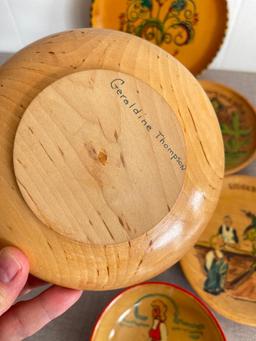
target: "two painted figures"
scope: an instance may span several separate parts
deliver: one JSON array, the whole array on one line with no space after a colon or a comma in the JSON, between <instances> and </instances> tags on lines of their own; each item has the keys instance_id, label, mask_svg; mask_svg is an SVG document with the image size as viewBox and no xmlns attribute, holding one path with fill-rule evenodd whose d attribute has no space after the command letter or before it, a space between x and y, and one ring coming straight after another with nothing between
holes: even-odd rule
<instances>
[{"instance_id":1,"label":"two painted figures","mask_svg":"<svg viewBox=\"0 0 256 341\"><path fill-rule=\"evenodd\" d=\"M236 228L233 224L232 218L228 215L223 218L223 222L220 226L216 228L216 234L212 235L208 242L200 242L196 244L197 252L206 276L203 286L204 290L210 294L215 295L219 295L224 292L228 292L232 296L237 299L243 299L251 301L256 301L256 292L255 288L256 278L256 214L242 209L241 212L248 220L249 224L244 227L243 231L239 234Z\"/></svg>"}]
</instances>

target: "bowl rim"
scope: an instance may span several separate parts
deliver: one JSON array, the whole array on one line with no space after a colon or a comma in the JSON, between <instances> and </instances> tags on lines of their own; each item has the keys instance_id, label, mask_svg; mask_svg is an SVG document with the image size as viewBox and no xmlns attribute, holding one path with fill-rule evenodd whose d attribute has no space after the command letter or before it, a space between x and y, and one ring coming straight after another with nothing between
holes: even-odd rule
<instances>
[{"instance_id":1,"label":"bowl rim","mask_svg":"<svg viewBox=\"0 0 256 341\"><path fill-rule=\"evenodd\" d=\"M236 96L243 101L246 106L250 109L252 114L254 114L254 119L256 122L256 107L253 102L249 99L242 93L238 90L232 86L224 84L221 82L209 79L199 79L198 81L207 95L208 96L206 87L208 86L212 86L217 87L221 90L223 89L230 92L230 94L232 94ZM246 168L251 165L255 160L256 162L256 147L254 150L248 158L244 161L236 166L231 168L227 170L225 169L225 176L235 175L240 171Z\"/></svg>"},{"instance_id":2,"label":"bowl rim","mask_svg":"<svg viewBox=\"0 0 256 341\"><path fill-rule=\"evenodd\" d=\"M124 289L116 295L111 300L105 307L102 311L98 316L95 323L90 337L90 341L94 341L97 339L94 339L102 319L105 314L116 302L117 300L127 292L132 289L148 285L154 285L165 286L176 289L177 290L188 296L192 297L201 307L212 321L219 332L220 336L222 337L222 341L227 341L227 339L224 333L224 331L220 323L214 314L203 300L197 296L192 292L180 286L175 284L162 281L153 281L151 282L145 282L138 284L134 285Z\"/></svg>"}]
</instances>

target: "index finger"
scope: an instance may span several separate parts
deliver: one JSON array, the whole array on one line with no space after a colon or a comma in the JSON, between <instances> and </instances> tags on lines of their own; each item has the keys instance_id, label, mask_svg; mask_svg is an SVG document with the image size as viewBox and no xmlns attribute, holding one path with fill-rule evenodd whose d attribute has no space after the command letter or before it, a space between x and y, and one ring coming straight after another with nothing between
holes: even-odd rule
<instances>
[{"instance_id":1,"label":"index finger","mask_svg":"<svg viewBox=\"0 0 256 341\"><path fill-rule=\"evenodd\" d=\"M19 341L31 336L51 321L62 314L72 306L80 297L83 292L80 291L53 286L35 298L29 301L20 302L15 305L0 318L0 327L2 340L15 341Z\"/></svg>"}]
</instances>

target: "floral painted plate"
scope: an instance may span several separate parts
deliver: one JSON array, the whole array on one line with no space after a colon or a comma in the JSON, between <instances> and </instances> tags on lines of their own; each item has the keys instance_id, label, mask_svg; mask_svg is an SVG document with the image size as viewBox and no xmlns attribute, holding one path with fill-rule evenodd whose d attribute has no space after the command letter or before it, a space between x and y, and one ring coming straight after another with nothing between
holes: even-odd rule
<instances>
[{"instance_id":1,"label":"floral painted plate","mask_svg":"<svg viewBox=\"0 0 256 341\"><path fill-rule=\"evenodd\" d=\"M224 185L221 197L215 213L208 226L195 246L181 261L182 268L189 282L199 295L214 309L225 317L240 323L252 326L256 326L256 219L256 177L242 176L231 176L225 178Z\"/></svg>"},{"instance_id":2,"label":"floral painted plate","mask_svg":"<svg viewBox=\"0 0 256 341\"><path fill-rule=\"evenodd\" d=\"M118 295L107 307L99 319L92 336L91 341L132 341L171 341L173 340L186 341L196 340L201 341L225 341L226 339L220 326L215 318L205 304L192 294L177 286L166 283L157 282L155 283L146 283L138 285L127 290Z\"/></svg>"},{"instance_id":3,"label":"floral painted plate","mask_svg":"<svg viewBox=\"0 0 256 341\"><path fill-rule=\"evenodd\" d=\"M197 74L207 67L208 64L212 61L219 49L226 31L228 13L226 0L123 0L94 0L91 11L91 23L93 27L100 28L109 28L119 30L139 36L161 47L173 55L187 67L193 74Z\"/></svg>"},{"instance_id":4,"label":"floral painted plate","mask_svg":"<svg viewBox=\"0 0 256 341\"><path fill-rule=\"evenodd\" d=\"M241 95L232 89L220 84L209 81L203 80L200 82L210 99L218 117L221 127L225 149L225 171L226 175L238 172L239 171L249 165L256 157L256 112L253 106Z\"/></svg>"}]
</instances>

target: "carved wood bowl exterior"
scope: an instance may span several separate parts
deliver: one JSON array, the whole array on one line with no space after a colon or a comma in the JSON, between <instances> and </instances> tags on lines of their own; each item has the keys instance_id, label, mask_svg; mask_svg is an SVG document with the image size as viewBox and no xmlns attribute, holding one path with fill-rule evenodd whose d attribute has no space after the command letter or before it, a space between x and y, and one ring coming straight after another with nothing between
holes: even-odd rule
<instances>
[{"instance_id":1,"label":"carved wood bowl exterior","mask_svg":"<svg viewBox=\"0 0 256 341\"><path fill-rule=\"evenodd\" d=\"M128 286L143 281L160 273L179 260L197 240L215 209L221 188L224 170L224 155L221 134L216 116L208 98L195 78L177 61L163 50L141 39L128 34L109 30L81 29L49 36L25 48L8 61L0 70L0 111L2 127L0 150L0 189L2 197L0 204L0 246L13 245L21 249L29 257L32 274L49 282L67 287L96 290L104 290Z\"/></svg>"}]
</instances>

